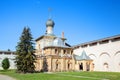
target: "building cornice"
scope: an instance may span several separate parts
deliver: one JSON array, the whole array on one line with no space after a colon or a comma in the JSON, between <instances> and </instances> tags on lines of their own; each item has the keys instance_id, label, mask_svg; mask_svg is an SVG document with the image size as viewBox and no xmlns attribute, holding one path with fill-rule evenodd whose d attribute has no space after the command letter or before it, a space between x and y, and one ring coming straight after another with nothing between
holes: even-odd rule
<instances>
[{"instance_id":1,"label":"building cornice","mask_svg":"<svg viewBox=\"0 0 120 80\"><path fill-rule=\"evenodd\" d=\"M113 36L100 39L91 41L89 42L82 43L74 46L71 46L74 48L86 45L88 45L96 43L103 42L109 40L107 41L111 40L120 39L120 34Z\"/></svg>"}]
</instances>

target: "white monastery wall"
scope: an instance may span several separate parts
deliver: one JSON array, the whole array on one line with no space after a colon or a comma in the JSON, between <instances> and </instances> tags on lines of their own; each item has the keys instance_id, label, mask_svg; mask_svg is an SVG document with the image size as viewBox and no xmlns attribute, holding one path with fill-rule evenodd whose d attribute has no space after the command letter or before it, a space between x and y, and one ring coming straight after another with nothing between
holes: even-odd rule
<instances>
[{"instance_id":1,"label":"white monastery wall","mask_svg":"<svg viewBox=\"0 0 120 80\"><path fill-rule=\"evenodd\" d=\"M82 52L84 50L88 56L92 59L93 59L94 69L94 71L109 71L120 72L120 40L118 41L114 41L113 43L110 39L107 43L104 43L100 44L100 42L98 42L94 45L90 46L92 45L88 44L86 45L88 46L84 47L79 46L79 48L74 49L74 54L80 55Z\"/></svg>"},{"instance_id":2,"label":"white monastery wall","mask_svg":"<svg viewBox=\"0 0 120 80\"><path fill-rule=\"evenodd\" d=\"M14 58L15 60L15 55L11 53L12 54L6 54L3 52L1 53L0 54L0 69L4 69L2 67L2 63L3 59L8 58L10 63L10 65L9 69L15 69L16 68L15 65L14 60L15 62Z\"/></svg>"}]
</instances>

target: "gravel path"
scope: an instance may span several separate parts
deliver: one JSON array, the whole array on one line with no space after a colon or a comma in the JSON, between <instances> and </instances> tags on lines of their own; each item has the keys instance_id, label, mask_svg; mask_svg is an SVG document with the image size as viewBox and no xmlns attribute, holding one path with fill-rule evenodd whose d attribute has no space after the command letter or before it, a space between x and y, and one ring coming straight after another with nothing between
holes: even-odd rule
<instances>
[{"instance_id":1,"label":"gravel path","mask_svg":"<svg viewBox=\"0 0 120 80\"><path fill-rule=\"evenodd\" d=\"M1 75L0 73L0 80L17 80L15 79L5 75Z\"/></svg>"}]
</instances>

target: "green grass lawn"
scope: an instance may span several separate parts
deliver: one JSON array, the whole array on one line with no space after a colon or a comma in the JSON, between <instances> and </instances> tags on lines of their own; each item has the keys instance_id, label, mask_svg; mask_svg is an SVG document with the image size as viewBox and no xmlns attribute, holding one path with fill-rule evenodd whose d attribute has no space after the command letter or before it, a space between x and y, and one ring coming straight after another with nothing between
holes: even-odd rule
<instances>
[{"instance_id":1,"label":"green grass lawn","mask_svg":"<svg viewBox=\"0 0 120 80\"><path fill-rule=\"evenodd\" d=\"M9 70L7 71L1 70L0 73L1 74L7 75L12 77L16 79L17 80L120 80L120 73L114 72L63 72L49 73L40 73L26 74L21 74L15 73L15 70Z\"/></svg>"}]
</instances>

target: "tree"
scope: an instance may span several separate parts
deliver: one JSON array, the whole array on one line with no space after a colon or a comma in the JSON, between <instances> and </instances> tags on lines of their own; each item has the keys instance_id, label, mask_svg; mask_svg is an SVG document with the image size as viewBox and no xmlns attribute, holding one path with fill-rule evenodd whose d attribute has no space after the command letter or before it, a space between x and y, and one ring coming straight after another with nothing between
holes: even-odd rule
<instances>
[{"instance_id":1,"label":"tree","mask_svg":"<svg viewBox=\"0 0 120 80\"><path fill-rule=\"evenodd\" d=\"M47 72L48 70L47 60L45 56L43 59L43 69L42 67L43 71L43 72Z\"/></svg>"},{"instance_id":2,"label":"tree","mask_svg":"<svg viewBox=\"0 0 120 80\"><path fill-rule=\"evenodd\" d=\"M9 48L7 51L11 51Z\"/></svg>"},{"instance_id":3,"label":"tree","mask_svg":"<svg viewBox=\"0 0 120 80\"><path fill-rule=\"evenodd\" d=\"M9 59L8 58L4 58L6 59L3 59L2 64L3 69L6 70L10 67Z\"/></svg>"},{"instance_id":4,"label":"tree","mask_svg":"<svg viewBox=\"0 0 120 80\"><path fill-rule=\"evenodd\" d=\"M34 65L36 58L34 53L34 49L35 51L33 44L34 46L32 35L30 31L30 28L28 28L24 27L22 34L20 38L20 42L19 40L17 47L16 45L16 53L17 57L16 55L16 61L15 61L17 69L17 72L22 73L33 73L35 70L35 65Z\"/></svg>"}]
</instances>

